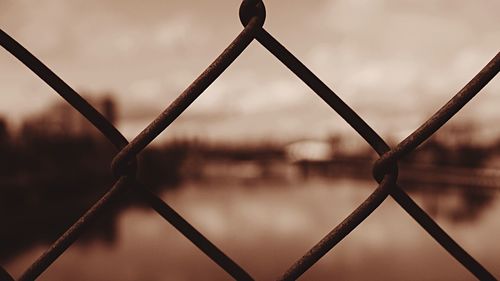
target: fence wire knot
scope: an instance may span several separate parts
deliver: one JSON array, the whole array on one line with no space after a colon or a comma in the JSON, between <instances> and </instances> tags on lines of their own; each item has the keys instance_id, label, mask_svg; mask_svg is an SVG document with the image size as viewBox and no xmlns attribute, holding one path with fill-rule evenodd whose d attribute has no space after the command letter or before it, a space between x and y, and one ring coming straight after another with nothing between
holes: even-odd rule
<instances>
[{"instance_id":1,"label":"fence wire knot","mask_svg":"<svg viewBox=\"0 0 500 281\"><path fill-rule=\"evenodd\" d=\"M385 175L391 174L391 176L395 179L395 183L397 182L398 172L398 168L397 161L395 160L388 161L386 160L386 156L390 154L391 150L387 151L389 152L384 153L381 157L377 159L373 165L372 174L374 179L380 184L382 181Z\"/></svg>"},{"instance_id":2,"label":"fence wire knot","mask_svg":"<svg viewBox=\"0 0 500 281\"><path fill-rule=\"evenodd\" d=\"M124 176L128 176L136 178L135 177L137 172L138 166L138 162L136 157L135 156L132 160L120 162L116 161L112 161L111 165L111 169L113 174L117 179Z\"/></svg>"},{"instance_id":3,"label":"fence wire knot","mask_svg":"<svg viewBox=\"0 0 500 281\"><path fill-rule=\"evenodd\" d=\"M266 12L265 7L263 2L259 0L243 0L240 6L239 12L239 16L240 20L243 25L243 26L247 26L251 19L254 17L258 18L258 25L263 26L266 16Z\"/></svg>"}]
</instances>

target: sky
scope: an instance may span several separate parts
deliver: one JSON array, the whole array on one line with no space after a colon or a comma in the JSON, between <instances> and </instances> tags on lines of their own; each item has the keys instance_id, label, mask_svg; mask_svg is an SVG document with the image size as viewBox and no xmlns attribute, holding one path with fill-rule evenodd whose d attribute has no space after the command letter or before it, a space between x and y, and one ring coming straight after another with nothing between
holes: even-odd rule
<instances>
[{"instance_id":1,"label":"sky","mask_svg":"<svg viewBox=\"0 0 500 281\"><path fill-rule=\"evenodd\" d=\"M387 140L399 141L413 131L469 81L500 49L500 0L436 0L420 1L398 0L330 0L289 1L265 0L267 15L264 27L293 53ZM119 106L119 128L129 140L142 130L212 62L242 29L238 16L239 0L192 1L64 0L0 0L0 28L18 40L79 93L89 97L112 94ZM287 141L306 138L321 139L337 134L359 141L357 134L307 87L257 42L253 42L245 51L159 139L197 138L218 141ZM14 127L26 117L45 110L49 105L61 100L55 92L5 51L0 51L0 112ZM475 139L492 140L500 137L500 111L500 80L497 76L478 96L445 127L457 126L465 123L473 125Z\"/></svg>"}]
</instances>

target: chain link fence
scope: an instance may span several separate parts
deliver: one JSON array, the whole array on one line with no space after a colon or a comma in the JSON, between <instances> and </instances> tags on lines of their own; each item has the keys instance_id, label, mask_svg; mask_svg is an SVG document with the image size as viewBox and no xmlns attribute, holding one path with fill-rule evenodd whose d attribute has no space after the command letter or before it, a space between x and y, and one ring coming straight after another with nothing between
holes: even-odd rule
<instances>
[{"instance_id":1,"label":"chain link fence","mask_svg":"<svg viewBox=\"0 0 500 281\"><path fill-rule=\"evenodd\" d=\"M36 279L87 229L92 222L109 208L113 201L119 201L124 192L133 192L136 198L145 202L236 280L253 280L252 276L202 234L165 202L136 180L135 175L137 168L136 156L144 149L208 88L246 48L255 39L304 82L325 102L334 110L359 134L363 137L380 156L373 166L373 177L379 185L366 200L289 268L278 280L295 280L310 268L362 222L390 196L451 255L476 277L481 280L497 280L492 274L469 254L444 231L429 215L425 213L397 183L398 168L397 161L413 151L439 129L475 96L500 71L500 52L468 83L452 98L422 125L399 144L392 148L354 111L336 94L268 32L263 27L266 15L264 3L258 0L244 0L240 6L239 15L244 28L232 42L198 78L193 82L152 122L130 142L104 117L74 90L32 54L2 30L0 30L0 44L9 52L29 68L94 125L119 150L111 164L112 170L117 179L113 186L81 217L42 254L17 280L27 281ZM6 270L0 267L0 281L15 280Z\"/></svg>"}]
</instances>

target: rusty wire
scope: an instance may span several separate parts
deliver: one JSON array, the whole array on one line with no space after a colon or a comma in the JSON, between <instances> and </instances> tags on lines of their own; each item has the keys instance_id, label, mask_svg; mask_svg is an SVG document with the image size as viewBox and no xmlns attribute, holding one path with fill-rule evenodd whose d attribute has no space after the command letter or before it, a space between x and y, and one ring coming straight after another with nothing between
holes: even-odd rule
<instances>
[{"instance_id":1,"label":"rusty wire","mask_svg":"<svg viewBox=\"0 0 500 281\"><path fill-rule=\"evenodd\" d=\"M137 169L136 156L145 148L178 117L210 86L245 49L251 42L255 39L285 65L335 111L361 136L365 139L381 157L373 165L373 176L379 184L369 197L283 274L278 280L295 280L311 267L371 214L389 195L444 248L469 271L480 280L496 280L494 276L489 272L457 243L428 215L421 209L397 183L397 161L414 150L432 135L475 96L500 70L500 52L463 88L447 103L414 132L395 147L391 149L379 135L350 107L300 61L263 28L266 15L264 4L261 0L243 0L239 12L240 18L244 28L228 47L164 111L137 136L130 142L103 116L75 91L38 59L6 33L0 29L0 45L30 69L87 119L115 146L118 151L111 164L111 169L117 179L114 185L76 222L49 247L17 280L34 280L39 276L87 229L94 219L100 216L115 202L119 202L120 195L127 191L133 191L137 199L145 202L230 275L237 280L253 280L252 276L205 237L164 201L135 179L135 173ZM15 280L6 270L0 267L0 281Z\"/></svg>"},{"instance_id":2,"label":"rusty wire","mask_svg":"<svg viewBox=\"0 0 500 281\"><path fill-rule=\"evenodd\" d=\"M482 89L498 72L500 67L500 55L498 54L461 90L444 106L426 122L394 149L390 149L380 136L328 87L303 64L271 35L263 27L257 35L256 39L305 83L363 137L381 157L377 161L374 166L374 177L379 183L386 176L391 174L397 176L397 168L395 159L403 157L405 153L413 150L436 131ZM461 247L443 230L399 187L390 189L386 188L386 193L379 194L382 184L371 196L342 222L290 268L281 278L285 280L294 280L302 274L332 248L374 210L373 206L382 204L381 196L389 194L440 244L472 273L482 280L490 280L495 278ZM373 196L376 191L378 196Z\"/></svg>"}]
</instances>

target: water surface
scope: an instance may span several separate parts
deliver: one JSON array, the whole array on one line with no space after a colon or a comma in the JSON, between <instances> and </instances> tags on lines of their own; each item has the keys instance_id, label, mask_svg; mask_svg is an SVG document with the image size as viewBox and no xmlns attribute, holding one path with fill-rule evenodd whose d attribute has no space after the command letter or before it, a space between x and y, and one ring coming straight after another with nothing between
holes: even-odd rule
<instances>
[{"instance_id":1,"label":"water surface","mask_svg":"<svg viewBox=\"0 0 500 281\"><path fill-rule=\"evenodd\" d=\"M209 183L186 182L181 188L164 192L161 197L211 240L258 280L273 280L281 274L297 259L307 251L366 198L375 187L372 181L351 180L310 179L293 183L281 181L265 181ZM233 280L228 275L152 210L135 207L122 212L116 219L116 238L112 242L100 240L80 241L71 246L38 280L120 280L125 281L152 280ZM389 197L375 212L304 275L303 280L476 280L444 250ZM497 239L500 235L500 202L495 191L486 191L487 197L491 198L485 206L464 205L464 190L450 188L437 193L426 191L411 192L411 196L436 219L443 228L496 276L500 276L500 244ZM5 264L7 270L18 277L48 246L39 245L23 252ZM464 214L476 212L472 218Z\"/></svg>"}]
</instances>

